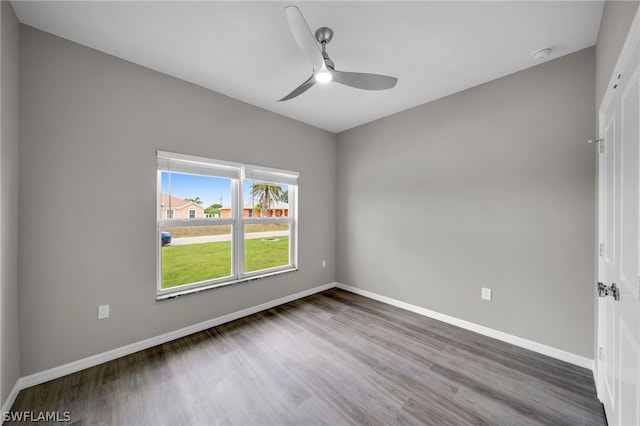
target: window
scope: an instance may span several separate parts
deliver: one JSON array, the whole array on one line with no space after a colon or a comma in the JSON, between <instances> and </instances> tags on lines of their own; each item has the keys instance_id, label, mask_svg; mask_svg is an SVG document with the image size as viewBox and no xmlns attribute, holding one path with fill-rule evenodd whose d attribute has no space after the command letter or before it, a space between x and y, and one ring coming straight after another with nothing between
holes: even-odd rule
<instances>
[{"instance_id":1,"label":"window","mask_svg":"<svg viewBox=\"0 0 640 426\"><path fill-rule=\"evenodd\" d=\"M289 204L289 185L280 182L276 176L266 176L247 168L243 182L243 193L247 195L243 209L247 214L243 214L244 248L244 271L253 272L271 268L277 268L289 264L290 248L289 237L290 233Z\"/></svg>"},{"instance_id":2,"label":"window","mask_svg":"<svg viewBox=\"0 0 640 426\"><path fill-rule=\"evenodd\" d=\"M296 202L298 173L294 172L222 161L158 151L157 184L158 203L157 280L157 297L161 299L213 287L245 281L263 276L295 270L297 266L297 215ZM195 199L205 211L198 217L192 203ZM220 214L210 214L213 210Z\"/></svg>"}]
</instances>

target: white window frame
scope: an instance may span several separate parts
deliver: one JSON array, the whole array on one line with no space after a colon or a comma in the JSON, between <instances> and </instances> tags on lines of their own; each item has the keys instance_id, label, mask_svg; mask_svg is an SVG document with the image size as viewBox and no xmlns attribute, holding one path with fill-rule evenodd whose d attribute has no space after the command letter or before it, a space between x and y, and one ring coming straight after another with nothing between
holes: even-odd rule
<instances>
[{"instance_id":1,"label":"white window frame","mask_svg":"<svg viewBox=\"0 0 640 426\"><path fill-rule=\"evenodd\" d=\"M172 209L167 209L166 212L166 219L173 219L175 211Z\"/></svg>"},{"instance_id":2,"label":"white window frame","mask_svg":"<svg viewBox=\"0 0 640 426\"><path fill-rule=\"evenodd\" d=\"M157 151L157 194L156 285L157 300L161 300L213 288L224 286L297 270L298 260L298 248L297 239L298 235L297 204L298 172L230 162L163 151ZM213 225L231 225L231 276L187 284L162 290L161 232L164 227L181 226L210 226ZM161 180L162 172L173 172L231 179L231 218L214 217L189 219L169 219L161 217L161 199L162 195ZM244 244L245 238L244 225L256 223L289 223L289 264L281 266L247 273L244 270ZM245 179L258 180L286 184L288 188L289 215L278 217L243 217L243 183Z\"/></svg>"},{"instance_id":3,"label":"white window frame","mask_svg":"<svg viewBox=\"0 0 640 426\"><path fill-rule=\"evenodd\" d=\"M196 217L196 209L194 208L190 208L188 211L188 218L191 219L195 219ZM193 217L191 217L192 215L193 212Z\"/></svg>"}]
</instances>

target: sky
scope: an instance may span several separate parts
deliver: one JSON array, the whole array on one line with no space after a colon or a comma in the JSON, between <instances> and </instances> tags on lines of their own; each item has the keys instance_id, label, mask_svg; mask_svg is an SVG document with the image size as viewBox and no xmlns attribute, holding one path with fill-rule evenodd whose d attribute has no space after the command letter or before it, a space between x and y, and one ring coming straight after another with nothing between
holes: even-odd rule
<instances>
[{"instance_id":1,"label":"sky","mask_svg":"<svg viewBox=\"0 0 640 426\"><path fill-rule=\"evenodd\" d=\"M176 173L171 173L171 188L169 188L169 172L161 172L161 191L164 193L170 193L174 196L182 199L199 197L202 201L202 206L206 208L213 204L221 204L224 206L229 206L231 201L231 180L227 179L205 176ZM249 180L244 180L243 191L245 200L250 199L250 188L253 181ZM283 189L287 189L286 185L281 185Z\"/></svg>"}]
</instances>

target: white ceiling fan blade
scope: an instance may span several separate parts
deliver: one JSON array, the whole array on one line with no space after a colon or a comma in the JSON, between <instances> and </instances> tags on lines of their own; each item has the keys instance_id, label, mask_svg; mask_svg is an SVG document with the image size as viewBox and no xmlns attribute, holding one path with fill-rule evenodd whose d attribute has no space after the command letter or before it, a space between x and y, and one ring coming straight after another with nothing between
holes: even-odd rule
<instances>
[{"instance_id":1,"label":"white ceiling fan blade","mask_svg":"<svg viewBox=\"0 0 640 426\"><path fill-rule=\"evenodd\" d=\"M311 77L304 82L290 93L278 101L279 102L285 101L296 97L303 93L313 86L316 82L316 79L314 78L314 74L312 74Z\"/></svg>"},{"instance_id":2,"label":"white ceiling fan blade","mask_svg":"<svg viewBox=\"0 0 640 426\"><path fill-rule=\"evenodd\" d=\"M334 70L330 70L333 77L333 81L352 87L367 90L383 90L392 88L396 85L398 78L382 75L365 73L343 72Z\"/></svg>"},{"instance_id":3,"label":"white ceiling fan blade","mask_svg":"<svg viewBox=\"0 0 640 426\"><path fill-rule=\"evenodd\" d=\"M285 6L285 11L288 23L293 36L301 51L305 54L307 58L313 66L315 70L319 70L324 64L324 60L319 46L314 36L299 9L295 6Z\"/></svg>"}]
</instances>

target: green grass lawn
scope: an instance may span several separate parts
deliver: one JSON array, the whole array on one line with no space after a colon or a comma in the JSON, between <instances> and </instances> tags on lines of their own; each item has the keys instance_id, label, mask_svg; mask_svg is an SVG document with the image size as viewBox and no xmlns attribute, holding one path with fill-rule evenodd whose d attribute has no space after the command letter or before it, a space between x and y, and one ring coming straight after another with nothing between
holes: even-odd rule
<instances>
[{"instance_id":1,"label":"green grass lawn","mask_svg":"<svg viewBox=\"0 0 640 426\"><path fill-rule=\"evenodd\" d=\"M162 288L165 289L185 284L229 276L231 275L231 241L216 242L162 247ZM261 239L250 239L245 241L245 273L289 264L289 236L277 237L277 241L272 241Z\"/></svg>"}]
</instances>

